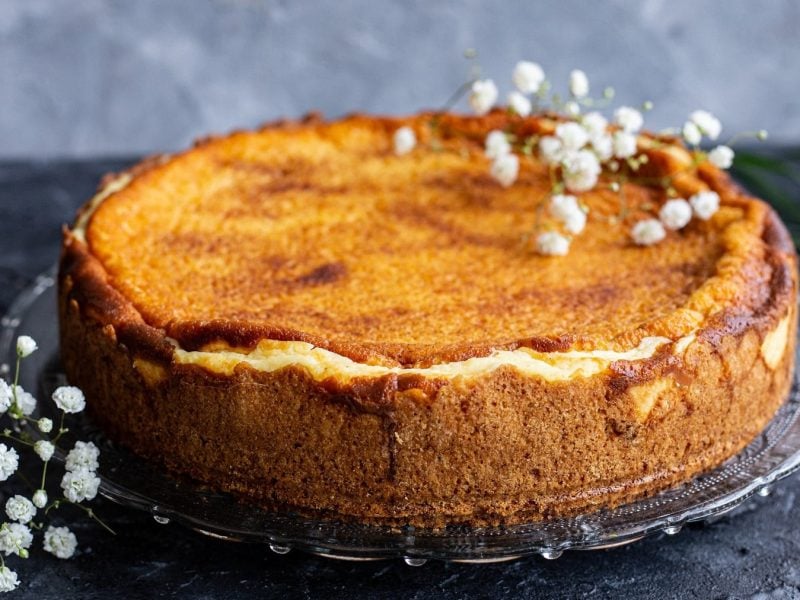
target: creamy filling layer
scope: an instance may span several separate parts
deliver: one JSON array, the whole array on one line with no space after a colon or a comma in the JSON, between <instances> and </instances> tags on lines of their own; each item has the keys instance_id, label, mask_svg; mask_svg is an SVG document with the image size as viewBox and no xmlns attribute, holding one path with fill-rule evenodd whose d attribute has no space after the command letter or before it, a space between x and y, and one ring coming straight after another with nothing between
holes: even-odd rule
<instances>
[{"instance_id":1,"label":"creamy filling layer","mask_svg":"<svg viewBox=\"0 0 800 600\"><path fill-rule=\"evenodd\" d=\"M305 342L294 342L263 340L252 350L185 351L175 344L175 361L179 364L196 365L217 373L231 374L238 365L244 364L263 372L272 372L290 366L303 367L317 380L332 378L347 380L358 377L377 377L389 374L410 374L433 378L478 377L503 366L512 366L526 374L540 377L548 381L564 381L579 377L589 377L605 370L612 362L642 360L652 357L659 348L673 341L663 337L646 337L635 348L625 351L600 350L541 353L526 348L496 351L487 356L460 361L432 365L424 368L410 368L363 364L333 352ZM677 345L683 353L695 336L686 336Z\"/></svg>"}]
</instances>

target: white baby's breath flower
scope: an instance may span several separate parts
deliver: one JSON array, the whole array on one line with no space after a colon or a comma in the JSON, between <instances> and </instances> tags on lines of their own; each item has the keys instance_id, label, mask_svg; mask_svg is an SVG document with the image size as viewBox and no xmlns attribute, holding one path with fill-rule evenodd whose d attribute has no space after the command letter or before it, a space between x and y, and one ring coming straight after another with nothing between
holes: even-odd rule
<instances>
[{"instance_id":1,"label":"white baby's breath flower","mask_svg":"<svg viewBox=\"0 0 800 600\"><path fill-rule=\"evenodd\" d=\"M0 442L0 481L5 481L17 470L19 462L19 457L16 450L12 447L8 447L4 444Z\"/></svg>"},{"instance_id":2,"label":"white baby's breath flower","mask_svg":"<svg viewBox=\"0 0 800 600\"><path fill-rule=\"evenodd\" d=\"M690 197L689 202L691 205L695 216L702 220L708 220L718 211L720 202L719 195L713 191L702 191Z\"/></svg>"},{"instance_id":3,"label":"white baby's breath flower","mask_svg":"<svg viewBox=\"0 0 800 600\"><path fill-rule=\"evenodd\" d=\"M563 175L564 183L567 189L572 192L582 192L590 190L596 185L601 168L599 161L596 155L590 151L586 150L581 150L565 158L563 162Z\"/></svg>"},{"instance_id":4,"label":"white baby's breath flower","mask_svg":"<svg viewBox=\"0 0 800 600\"><path fill-rule=\"evenodd\" d=\"M96 445L92 442L87 442L77 441L74 447L67 455L65 467L67 471L75 471L84 468L94 472L98 467L98 460L100 452Z\"/></svg>"},{"instance_id":5,"label":"white baby's breath flower","mask_svg":"<svg viewBox=\"0 0 800 600\"><path fill-rule=\"evenodd\" d=\"M523 117L527 116L531 113L532 107L531 101L519 91L513 91L509 93L507 100L509 106L513 111L513 112Z\"/></svg>"},{"instance_id":6,"label":"white baby's breath flower","mask_svg":"<svg viewBox=\"0 0 800 600\"><path fill-rule=\"evenodd\" d=\"M7 555L14 554L21 556L27 556L27 550L31 545L33 537L31 531L27 526L20 523L3 523L0 527L0 550Z\"/></svg>"},{"instance_id":7,"label":"white baby's breath flower","mask_svg":"<svg viewBox=\"0 0 800 600\"><path fill-rule=\"evenodd\" d=\"M611 135L606 134L591 137L590 142L593 149L601 161L605 161L613 156L613 140Z\"/></svg>"},{"instance_id":8,"label":"white baby's breath flower","mask_svg":"<svg viewBox=\"0 0 800 600\"><path fill-rule=\"evenodd\" d=\"M528 61L521 61L516 64L512 74L512 81L519 91L524 94L531 94L537 92L546 78L544 72L539 64Z\"/></svg>"},{"instance_id":9,"label":"white baby's breath flower","mask_svg":"<svg viewBox=\"0 0 800 600\"><path fill-rule=\"evenodd\" d=\"M485 153L488 158L495 159L511 152L511 146L508 141L507 136L503 131L497 130L490 131L485 140Z\"/></svg>"},{"instance_id":10,"label":"white baby's breath flower","mask_svg":"<svg viewBox=\"0 0 800 600\"><path fill-rule=\"evenodd\" d=\"M581 124L587 131L591 137L605 135L607 130L608 122L606 118L600 113L596 111L592 111L583 116L581 120Z\"/></svg>"},{"instance_id":11,"label":"white baby's breath flower","mask_svg":"<svg viewBox=\"0 0 800 600\"><path fill-rule=\"evenodd\" d=\"M393 140L394 153L398 156L401 156L407 154L413 150L417 142L414 130L407 126L399 127L394 133Z\"/></svg>"},{"instance_id":12,"label":"white baby's breath flower","mask_svg":"<svg viewBox=\"0 0 800 600\"><path fill-rule=\"evenodd\" d=\"M4 565L0 567L0 592L9 592L15 590L19 584L18 578L16 572L15 572Z\"/></svg>"},{"instance_id":13,"label":"white baby's breath flower","mask_svg":"<svg viewBox=\"0 0 800 600\"><path fill-rule=\"evenodd\" d=\"M700 144L702 138L702 134L698 126L693 121L687 121L683 126L681 130L681 134L684 140L689 144L693 146L696 146Z\"/></svg>"},{"instance_id":14,"label":"white baby's breath flower","mask_svg":"<svg viewBox=\"0 0 800 600\"><path fill-rule=\"evenodd\" d=\"M615 157L620 158L627 158L634 155L637 149L637 139L635 134L622 131L616 131L613 136L613 152Z\"/></svg>"},{"instance_id":15,"label":"white baby's breath flower","mask_svg":"<svg viewBox=\"0 0 800 600\"><path fill-rule=\"evenodd\" d=\"M652 245L659 242L665 238L666 234L665 228L659 220L655 219L647 219L638 222L634 225L631 231L631 235L635 243L643 246Z\"/></svg>"},{"instance_id":16,"label":"white baby's breath flower","mask_svg":"<svg viewBox=\"0 0 800 600\"><path fill-rule=\"evenodd\" d=\"M672 230L679 230L688 224L692 216L692 209L689 203L683 199L671 199L662 206L659 212L659 218L665 227Z\"/></svg>"},{"instance_id":17,"label":"white baby's breath flower","mask_svg":"<svg viewBox=\"0 0 800 600\"><path fill-rule=\"evenodd\" d=\"M720 134L722 127L721 123L714 115L707 111L703 110L698 110L691 113L689 117L689 120L697 125L701 132L712 140L716 140Z\"/></svg>"},{"instance_id":18,"label":"white baby's breath flower","mask_svg":"<svg viewBox=\"0 0 800 600\"><path fill-rule=\"evenodd\" d=\"M37 422L38 429L43 433L48 433L52 431L53 425L53 421L46 417L41 417Z\"/></svg>"},{"instance_id":19,"label":"white baby's breath flower","mask_svg":"<svg viewBox=\"0 0 800 600\"><path fill-rule=\"evenodd\" d=\"M566 230L573 234L578 234L582 232L585 227L587 218L585 212L581 209L575 196L559 194L551 196L549 208L551 215L556 219L562 222Z\"/></svg>"},{"instance_id":20,"label":"white baby's breath flower","mask_svg":"<svg viewBox=\"0 0 800 600\"><path fill-rule=\"evenodd\" d=\"M23 389L22 386L16 385L16 398L17 406L22 414L29 417L35 410L37 405L37 399L31 394ZM12 385L12 390L15 388Z\"/></svg>"},{"instance_id":21,"label":"white baby's breath flower","mask_svg":"<svg viewBox=\"0 0 800 600\"><path fill-rule=\"evenodd\" d=\"M519 170L519 160L517 156L513 154L505 154L494 159L491 166L490 172L491 176L499 182L503 187L507 187L514 183L517 178Z\"/></svg>"},{"instance_id":22,"label":"white baby's breath flower","mask_svg":"<svg viewBox=\"0 0 800 600\"><path fill-rule=\"evenodd\" d=\"M584 98L589 92L589 81L584 71L578 69L571 71L569 78L569 90L573 97L578 98Z\"/></svg>"},{"instance_id":23,"label":"white baby's breath flower","mask_svg":"<svg viewBox=\"0 0 800 600\"><path fill-rule=\"evenodd\" d=\"M581 212L577 197L572 195L560 194L556 194L550 197L549 211L554 218L561 220L565 219L569 214L576 211Z\"/></svg>"},{"instance_id":24,"label":"white baby's breath flower","mask_svg":"<svg viewBox=\"0 0 800 600\"><path fill-rule=\"evenodd\" d=\"M614 115L615 123L619 125L625 132L631 133L635 133L639 131L643 124L643 118L641 112L633 108L626 106L621 106L615 110Z\"/></svg>"},{"instance_id":25,"label":"white baby's breath flower","mask_svg":"<svg viewBox=\"0 0 800 600\"><path fill-rule=\"evenodd\" d=\"M564 149L561 140L553 136L543 136L539 142L539 150L541 159L547 164L559 163L564 156Z\"/></svg>"},{"instance_id":26,"label":"white baby's breath flower","mask_svg":"<svg viewBox=\"0 0 800 600\"><path fill-rule=\"evenodd\" d=\"M577 101L569 101L564 104L564 112L568 115L572 117L577 117L579 114L580 116L581 108Z\"/></svg>"},{"instance_id":27,"label":"white baby's breath flower","mask_svg":"<svg viewBox=\"0 0 800 600\"><path fill-rule=\"evenodd\" d=\"M83 393L79 388L72 386L60 386L52 393L52 398L58 408L66 413L78 413L85 409L85 398Z\"/></svg>"},{"instance_id":28,"label":"white baby's breath flower","mask_svg":"<svg viewBox=\"0 0 800 600\"><path fill-rule=\"evenodd\" d=\"M37 350L38 346L34 339L29 336L24 335L18 337L16 345L17 356L21 358L25 358Z\"/></svg>"},{"instance_id":29,"label":"white baby's breath flower","mask_svg":"<svg viewBox=\"0 0 800 600\"><path fill-rule=\"evenodd\" d=\"M564 228L569 232L576 235L582 232L586 226L587 216L583 211L577 211L569 214L563 221Z\"/></svg>"},{"instance_id":30,"label":"white baby's breath flower","mask_svg":"<svg viewBox=\"0 0 800 600\"><path fill-rule=\"evenodd\" d=\"M589 140L589 135L585 128L575 122L566 122L558 125L555 130L556 136L561 142L563 147L567 152L579 150L584 147Z\"/></svg>"},{"instance_id":31,"label":"white baby's breath flower","mask_svg":"<svg viewBox=\"0 0 800 600\"><path fill-rule=\"evenodd\" d=\"M536 241L536 249L539 254L550 256L564 256L569 252L570 240L565 236L553 231L548 231L537 236Z\"/></svg>"},{"instance_id":32,"label":"white baby's breath flower","mask_svg":"<svg viewBox=\"0 0 800 600\"><path fill-rule=\"evenodd\" d=\"M733 163L734 151L729 147L725 145L719 145L710 151L708 155L709 161L720 169L727 169L731 167Z\"/></svg>"},{"instance_id":33,"label":"white baby's breath flower","mask_svg":"<svg viewBox=\"0 0 800 600\"><path fill-rule=\"evenodd\" d=\"M5 413L10 407L13 399L13 395L12 388L2 379L0 379L0 415Z\"/></svg>"},{"instance_id":34,"label":"white baby's breath flower","mask_svg":"<svg viewBox=\"0 0 800 600\"><path fill-rule=\"evenodd\" d=\"M71 502L78 503L84 500L91 500L96 496L100 480L93 471L84 468L73 471L67 471L64 475L61 482L61 486L64 492L64 496Z\"/></svg>"},{"instance_id":35,"label":"white baby's breath flower","mask_svg":"<svg viewBox=\"0 0 800 600\"><path fill-rule=\"evenodd\" d=\"M478 115L484 115L492 108L496 101L498 96L498 90L494 82L490 78L485 80L477 80L472 84L471 93L469 97L469 102L474 112Z\"/></svg>"},{"instance_id":36,"label":"white baby's breath flower","mask_svg":"<svg viewBox=\"0 0 800 600\"><path fill-rule=\"evenodd\" d=\"M34 450L36 454L40 457L42 461L47 462L52 458L55 448L54 444L49 441L45 440L40 440L34 443Z\"/></svg>"},{"instance_id":37,"label":"white baby's breath flower","mask_svg":"<svg viewBox=\"0 0 800 600\"><path fill-rule=\"evenodd\" d=\"M36 512L35 508L31 501L21 495L15 495L7 500L5 507L6 513L11 520L26 524L32 520Z\"/></svg>"},{"instance_id":38,"label":"white baby's breath flower","mask_svg":"<svg viewBox=\"0 0 800 600\"><path fill-rule=\"evenodd\" d=\"M32 503L38 508L43 508L47 505L48 497L46 490L42 489L37 489L34 493L32 497Z\"/></svg>"},{"instance_id":39,"label":"white baby's breath flower","mask_svg":"<svg viewBox=\"0 0 800 600\"><path fill-rule=\"evenodd\" d=\"M68 559L73 556L77 547L77 540L75 535L66 527L55 527L51 525L45 530L43 544L44 550L52 554L61 559Z\"/></svg>"}]
</instances>

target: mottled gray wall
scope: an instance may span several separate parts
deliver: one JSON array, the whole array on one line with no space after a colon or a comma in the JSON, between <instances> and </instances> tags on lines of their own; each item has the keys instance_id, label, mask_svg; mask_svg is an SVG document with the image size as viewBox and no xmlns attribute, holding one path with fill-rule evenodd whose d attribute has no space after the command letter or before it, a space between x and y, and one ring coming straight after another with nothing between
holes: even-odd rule
<instances>
[{"instance_id":1,"label":"mottled gray wall","mask_svg":"<svg viewBox=\"0 0 800 600\"><path fill-rule=\"evenodd\" d=\"M690 110L701 106L718 114L729 131L766 127L779 142L800 139L800 3L795 0L680 0L614 1L560 0L548 3L525 0L451 2L430 0L402 2L343 0L329 2L272 0L4 0L0 1L0 157L137 153L180 148L197 136L318 109L331 116L351 111L408 112L440 104L467 75L462 49L478 47L484 69L507 91L510 68L522 56L541 62L554 81L561 82L572 67L584 68L597 86L615 85L619 101L637 104L648 98L657 102L649 122L655 128L679 123Z\"/></svg>"}]
</instances>

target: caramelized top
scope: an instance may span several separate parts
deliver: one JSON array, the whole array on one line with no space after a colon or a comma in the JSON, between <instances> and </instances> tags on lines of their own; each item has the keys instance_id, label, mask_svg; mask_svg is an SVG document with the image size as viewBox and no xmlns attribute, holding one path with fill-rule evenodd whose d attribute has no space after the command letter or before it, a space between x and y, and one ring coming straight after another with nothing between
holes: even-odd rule
<instances>
[{"instance_id":1,"label":"caramelized top","mask_svg":"<svg viewBox=\"0 0 800 600\"><path fill-rule=\"evenodd\" d=\"M684 196L711 186L721 194L724 207L707 223L697 219L656 246L638 248L630 241L630 226L666 200L661 188L627 184L623 190L627 211L621 211L619 193L610 191L607 178L580 198L590 209L588 224L565 257L541 257L524 240L537 224L536 205L549 194L550 170L534 157L522 157L518 182L505 189L490 177L482 141L489 130L506 126L509 116L494 113L482 118L443 115L433 140L430 113L406 119L354 116L335 122L286 123L206 141L193 149L137 171L130 182L94 208L85 234L90 253L102 263L111 284L134 305L146 323L163 330L187 349L218 345L253 346L261 339L307 341L366 363L423 366L527 345L541 351L606 348L620 350L636 346L645 336L681 337L731 302L746 302L770 281L762 237L768 211L762 203L742 197L716 169L687 170L688 154L676 146L650 150L645 175L655 178L675 171L675 185ZM392 133L403 124L413 126L421 143L409 155L398 157L392 152ZM549 132L553 121L539 116L521 125L528 132ZM639 148L650 148L652 139L642 137ZM546 210L538 216L542 225L547 223Z\"/></svg>"}]
</instances>

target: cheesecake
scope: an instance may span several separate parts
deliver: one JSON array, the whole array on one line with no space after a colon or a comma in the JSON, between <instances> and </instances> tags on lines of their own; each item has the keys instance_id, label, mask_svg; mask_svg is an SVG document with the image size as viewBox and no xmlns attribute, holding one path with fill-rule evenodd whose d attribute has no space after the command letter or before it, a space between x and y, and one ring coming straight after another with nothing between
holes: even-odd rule
<instances>
[{"instance_id":1,"label":"cheesecake","mask_svg":"<svg viewBox=\"0 0 800 600\"><path fill-rule=\"evenodd\" d=\"M521 119L497 109L482 117L430 112L402 118L354 115L329 122L316 115L202 140L184 152L150 158L124 172L108 176L65 232L58 280L61 356L67 378L84 391L91 417L111 439L167 470L271 510L367 523L423 526L513 524L596 511L678 485L736 455L764 428L787 396L792 377L796 324L796 256L785 227L766 202L751 197L709 162L698 164L677 139L641 133L636 143L647 160L622 186L600 185L579 195L589 219L566 256L541 256L529 243L552 185L553 168L534 153L522 157L515 185L502 186L490 175L483 144L488 132L511 127L529 137L552 134L559 117L543 114ZM645 247L631 242L631 224L676 194L687 197L705 190L719 194L720 209ZM402 156L393 150L393 136L400 127L412 130L419 144Z\"/></svg>"}]
</instances>

